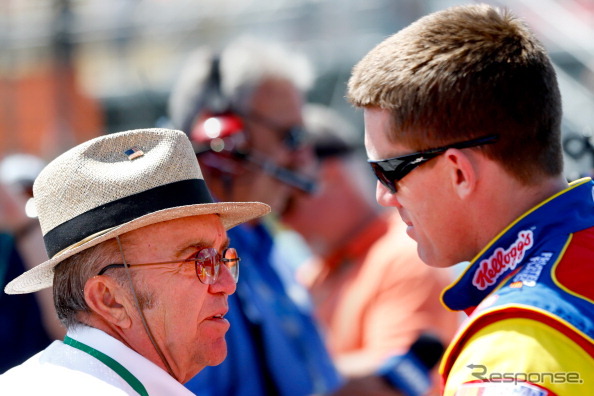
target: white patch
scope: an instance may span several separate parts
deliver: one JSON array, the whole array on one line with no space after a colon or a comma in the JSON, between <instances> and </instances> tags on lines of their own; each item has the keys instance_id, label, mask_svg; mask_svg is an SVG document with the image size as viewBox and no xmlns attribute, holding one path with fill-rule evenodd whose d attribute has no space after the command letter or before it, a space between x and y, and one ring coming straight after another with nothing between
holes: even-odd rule
<instances>
[{"instance_id":1,"label":"white patch","mask_svg":"<svg viewBox=\"0 0 594 396\"><path fill-rule=\"evenodd\" d=\"M553 255L552 253L546 252L538 256L530 258L529 262L526 265L513 279L513 282L522 282L524 286L528 286L531 287L535 286L544 266L546 266Z\"/></svg>"}]
</instances>

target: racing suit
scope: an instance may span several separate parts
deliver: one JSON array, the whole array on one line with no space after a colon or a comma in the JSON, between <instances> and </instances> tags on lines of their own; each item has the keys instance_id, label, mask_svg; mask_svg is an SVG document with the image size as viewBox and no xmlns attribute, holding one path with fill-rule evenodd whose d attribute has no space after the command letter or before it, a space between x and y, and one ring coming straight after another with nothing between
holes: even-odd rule
<instances>
[{"instance_id":1,"label":"racing suit","mask_svg":"<svg viewBox=\"0 0 594 396\"><path fill-rule=\"evenodd\" d=\"M459 278L442 293L442 301L450 310L464 310L469 316L446 352L440 368L444 383L444 395L524 395L594 395L594 184L590 178L584 178L571 183L569 187L534 207L512 223L490 242L469 264Z\"/></svg>"}]
</instances>

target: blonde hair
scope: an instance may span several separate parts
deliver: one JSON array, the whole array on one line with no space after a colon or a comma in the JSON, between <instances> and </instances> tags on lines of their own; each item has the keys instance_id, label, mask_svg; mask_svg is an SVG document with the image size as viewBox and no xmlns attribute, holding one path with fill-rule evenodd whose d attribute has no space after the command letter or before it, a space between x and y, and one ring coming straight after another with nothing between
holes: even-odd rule
<instances>
[{"instance_id":1,"label":"blonde hair","mask_svg":"<svg viewBox=\"0 0 594 396\"><path fill-rule=\"evenodd\" d=\"M530 183L535 176L557 175L562 172L562 154L560 140L561 100L554 69L543 47L524 23L507 11L482 4L454 7L425 16L381 43L368 53L354 68L348 84L348 99L357 107L377 107L390 110L392 125L390 139L417 149L422 149L488 135L500 135L499 143L482 147L485 155L499 162L509 173L525 183Z\"/></svg>"}]
</instances>

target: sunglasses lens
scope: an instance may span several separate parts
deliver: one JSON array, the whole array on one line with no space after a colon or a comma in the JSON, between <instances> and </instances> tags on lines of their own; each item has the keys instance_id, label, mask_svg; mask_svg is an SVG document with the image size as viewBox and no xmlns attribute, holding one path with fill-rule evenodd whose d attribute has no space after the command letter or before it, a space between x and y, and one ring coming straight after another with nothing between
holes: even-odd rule
<instances>
[{"instance_id":1,"label":"sunglasses lens","mask_svg":"<svg viewBox=\"0 0 594 396\"><path fill-rule=\"evenodd\" d=\"M373 171L376 177L390 192L394 193L396 192L395 183L397 179L389 177L396 172L386 171L381 167L379 163L370 163Z\"/></svg>"},{"instance_id":2,"label":"sunglasses lens","mask_svg":"<svg viewBox=\"0 0 594 396\"><path fill-rule=\"evenodd\" d=\"M296 150L300 148L303 144L305 139L305 132L303 128L299 126L293 126L287 130L284 140L285 146L291 150Z\"/></svg>"},{"instance_id":3,"label":"sunglasses lens","mask_svg":"<svg viewBox=\"0 0 594 396\"><path fill-rule=\"evenodd\" d=\"M235 248L227 248L223 253L223 261L224 263L230 271L231 274L236 283L237 283L239 275L239 263L240 259L237 252Z\"/></svg>"},{"instance_id":4,"label":"sunglasses lens","mask_svg":"<svg viewBox=\"0 0 594 396\"><path fill-rule=\"evenodd\" d=\"M218 275L219 269L218 255L216 250L213 248L206 248L201 250L197 253L195 262L197 278L204 284L212 284L215 282Z\"/></svg>"}]
</instances>

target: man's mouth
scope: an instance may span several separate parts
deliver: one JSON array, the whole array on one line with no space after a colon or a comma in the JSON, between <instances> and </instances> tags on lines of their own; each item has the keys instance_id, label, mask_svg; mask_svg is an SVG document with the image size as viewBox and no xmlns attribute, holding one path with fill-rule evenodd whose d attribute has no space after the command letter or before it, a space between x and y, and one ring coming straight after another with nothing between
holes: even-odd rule
<instances>
[{"instance_id":1,"label":"man's mouth","mask_svg":"<svg viewBox=\"0 0 594 396\"><path fill-rule=\"evenodd\" d=\"M398 213L400 216L402 220L407 226L411 227L413 225L412 222L407 217L403 215L403 212L399 211Z\"/></svg>"},{"instance_id":2,"label":"man's mouth","mask_svg":"<svg viewBox=\"0 0 594 396\"><path fill-rule=\"evenodd\" d=\"M224 319L227 312L226 310L224 311L219 311L218 313L214 314L212 316L205 318L208 320L220 320Z\"/></svg>"}]
</instances>

